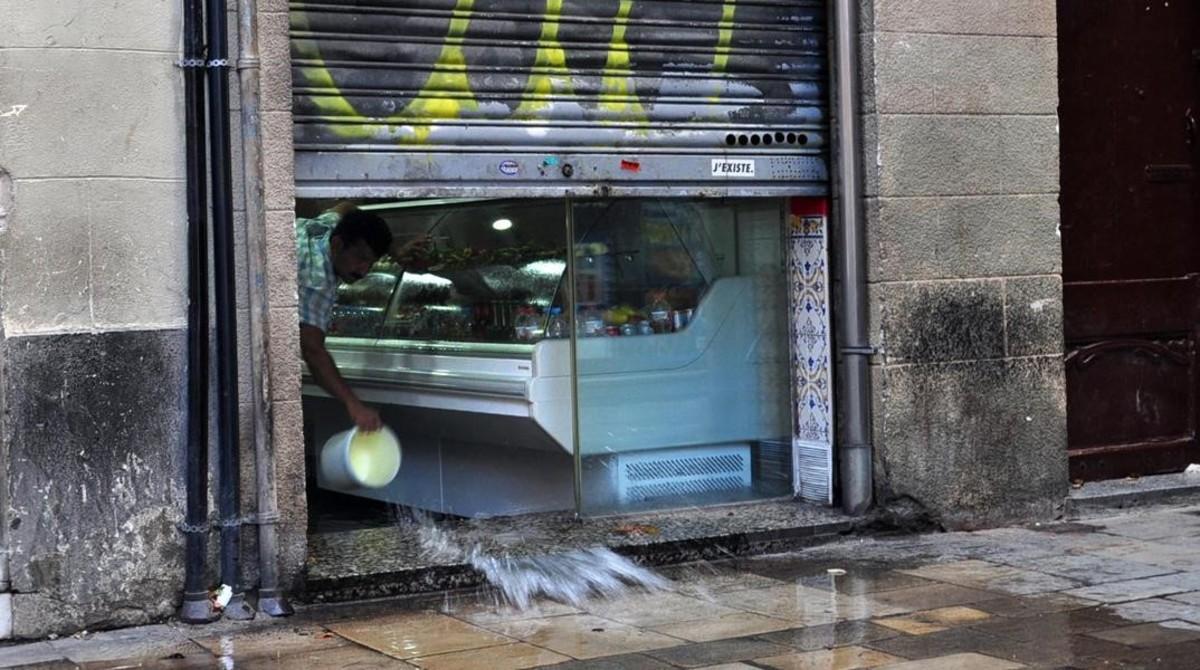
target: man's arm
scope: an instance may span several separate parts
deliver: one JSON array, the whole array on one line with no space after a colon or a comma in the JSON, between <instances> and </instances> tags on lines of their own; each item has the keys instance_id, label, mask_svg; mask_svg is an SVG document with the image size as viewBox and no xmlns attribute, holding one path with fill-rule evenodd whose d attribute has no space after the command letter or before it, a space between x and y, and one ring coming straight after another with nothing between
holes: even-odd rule
<instances>
[{"instance_id":1,"label":"man's arm","mask_svg":"<svg viewBox=\"0 0 1200 670\"><path fill-rule=\"evenodd\" d=\"M383 426L378 412L362 403L340 374L331 356L325 346L325 333L317 327L301 323L300 328L301 352L311 374L319 386L335 398L343 403L356 426L360 429L369 432L378 430Z\"/></svg>"}]
</instances>

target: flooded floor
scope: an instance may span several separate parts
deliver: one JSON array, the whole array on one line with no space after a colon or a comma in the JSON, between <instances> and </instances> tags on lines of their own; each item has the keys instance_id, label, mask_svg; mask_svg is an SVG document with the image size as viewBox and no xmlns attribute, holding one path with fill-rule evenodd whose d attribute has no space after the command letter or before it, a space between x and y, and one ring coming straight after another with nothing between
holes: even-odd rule
<instances>
[{"instance_id":1,"label":"flooded floor","mask_svg":"<svg viewBox=\"0 0 1200 670\"><path fill-rule=\"evenodd\" d=\"M437 589L478 585L462 551L477 547L482 553L495 558L540 556L603 547L615 548L655 565L730 556L734 553L777 551L807 543L817 536L831 536L848 531L855 520L832 509L786 501L762 501L750 504L578 519L566 512L479 519L442 518L433 523L452 551L428 551L425 522L414 521L413 511L381 505L373 508L357 499L349 501L339 515L331 504L310 535L307 589L312 600L327 601L383 597Z\"/></svg>"},{"instance_id":2,"label":"flooded floor","mask_svg":"<svg viewBox=\"0 0 1200 670\"><path fill-rule=\"evenodd\" d=\"M566 670L706 668L981 670L1016 668L1200 668L1200 507L1182 507L1077 522L975 532L848 540L791 553L661 569L665 591L638 591L566 605L543 599L524 611L503 606L494 590L308 607L291 619L195 627L171 624L0 648L0 666L48 668L405 668L501 670L550 666Z\"/></svg>"}]
</instances>

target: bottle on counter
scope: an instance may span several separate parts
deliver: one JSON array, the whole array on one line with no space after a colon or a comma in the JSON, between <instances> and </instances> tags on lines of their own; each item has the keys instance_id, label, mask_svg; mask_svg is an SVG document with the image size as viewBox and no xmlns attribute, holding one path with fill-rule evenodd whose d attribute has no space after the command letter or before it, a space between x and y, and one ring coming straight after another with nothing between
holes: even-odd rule
<instances>
[{"instance_id":1,"label":"bottle on counter","mask_svg":"<svg viewBox=\"0 0 1200 670\"><path fill-rule=\"evenodd\" d=\"M686 310L678 309L672 311L672 327L675 332L681 331L687 326L690 321L690 317L692 310Z\"/></svg>"},{"instance_id":2,"label":"bottle on counter","mask_svg":"<svg viewBox=\"0 0 1200 670\"><path fill-rule=\"evenodd\" d=\"M650 305L648 309L651 325L654 333L668 333L672 332L672 310L670 305L663 294L658 294L655 299Z\"/></svg>"},{"instance_id":3,"label":"bottle on counter","mask_svg":"<svg viewBox=\"0 0 1200 670\"><path fill-rule=\"evenodd\" d=\"M546 332L548 338L560 339L569 337L569 327L565 316L561 307L553 307L550 311Z\"/></svg>"},{"instance_id":4,"label":"bottle on counter","mask_svg":"<svg viewBox=\"0 0 1200 670\"><path fill-rule=\"evenodd\" d=\"M579 335L582 337L604 336L606 325L601 311L595 308L587 308L582 311L579 320Z\"/></svg>"},{"instance_id":5,"label":"bottle on counter","mask_svg":"<svg viewBox=\"0 0 1200 670\"><path fill-rule=\"evenodd\" d=\"M538 339L539 323L534 307L526 306L519 309L516 317L514 321L514 332L517 340L523 342L531 342Z\"/></svg>"}]
</instances>

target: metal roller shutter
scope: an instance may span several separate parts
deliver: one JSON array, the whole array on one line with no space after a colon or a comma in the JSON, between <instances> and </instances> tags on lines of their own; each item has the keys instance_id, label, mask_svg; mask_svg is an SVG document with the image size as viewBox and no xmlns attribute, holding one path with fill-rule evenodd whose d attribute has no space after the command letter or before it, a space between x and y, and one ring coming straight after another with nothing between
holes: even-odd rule
<instances>
[{"instance_id":1,"label":"metal roller shutter","mask_svg":"<svg viewBox=\"0 0 1200 670\"><path fill-rule=\"evenodd\" d=\"M419 195L451 192L542 194L648 192L720 194L757 192L820 195L827 192L828 80L825 5L821 2L634 0L331 0L290 3L297 186L304 195Z\"/></svg>"}]
</instances>

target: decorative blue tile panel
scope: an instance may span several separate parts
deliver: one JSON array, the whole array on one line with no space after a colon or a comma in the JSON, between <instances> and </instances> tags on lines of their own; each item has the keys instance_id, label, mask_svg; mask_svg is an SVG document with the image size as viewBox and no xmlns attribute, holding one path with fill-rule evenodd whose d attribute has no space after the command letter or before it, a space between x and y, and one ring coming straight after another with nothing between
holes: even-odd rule
<instances>
[{"instance_id":1,"label":"decorative blue tile panel","mask_svg":"<svg viewBox=\"0 0 1200 670\"><path fill-rule=\"evenodd\" d=\"M794 410L793 447L795 493L799 498L832 505L833 443L833 390L832 386L828 256L828 202L819 198L796 198L790 202L788 226L788 272L791 317L791 355Z\"/></svg>"}]
</instances>

